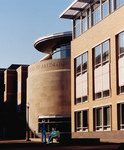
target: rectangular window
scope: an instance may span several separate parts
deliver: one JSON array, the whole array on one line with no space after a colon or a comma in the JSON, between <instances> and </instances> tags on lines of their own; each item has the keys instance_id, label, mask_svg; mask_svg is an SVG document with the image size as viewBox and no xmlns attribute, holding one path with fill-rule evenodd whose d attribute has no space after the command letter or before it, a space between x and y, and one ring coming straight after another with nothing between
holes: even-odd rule
<instances>
[{"instance_id":1,"label":"rectangular window","mask_svg":"<svg viewBox=\"0 0 124 150\"><path fill-rule=\"evenodd\" d=\"M76 68L76 77L75 82L76 80L76 87L75 85L76 89L75 89L76 91L76 104L80 103L85 102L88 100L88 79L87 75L88 77L87 68L87 53L85 53L81 55L75 59L76 65L75 64Z\"/></svg>"},{"instance_id":2,"label":"rectangular window","mask_svg":"<svg viewBox=\"0 0 124 150\"><path fill-rule=\"evenodd\" d=\"M124 130L124 103L119 104L117 105L118 113L118 129L120 130Z\"/></svg>"},{"instance_id":3,"label":"rectangular window","mask_svg":"<svg viewBox=\"0 0 124 150\"><path fill-rule=\"evenodd\" d=\"M92 16L93 22L92 20L93 24L94 25L100 21L101 19L101 13L100 4L100 0L98 0L92 7Z\"/></svg>"},{"instance_id":4,"label":"rectangular window","mask_svg":"<svg viewBox=\"0 0 124 150\"><path fill-rule=\"evenodd\" d=\"M78 131L83 132L89 131L88 130L88 110L82 110L84 111L79 111L75 112L75 124L76 128L75 126L76 132L80 132Z\"/></svg>"},{"instance_id":5,"label":"rectangular window","mask_svg":"<svg viewBox=\"0 0 124 150\"><path fill-rule=\"evenodd\" d=\"M75 33L75 37L79 36L81 33L81 21L79 16L75 21L75 26L74 27Z\"/></svg>"},{"instance_id":6,"label":"rectangular window","mask_svg":"<svg viewBox=\"0 0 124 150\"><path fill-rule=\"evenodd\" d=\"M124 32L120 33L117 37L117 43L118 47L117 45L117 50L118 58L117 56L118 61L117 59L118 65L118 93L121 94L119 93L124 93Z\"/></svg>"},{"instance_id":7,"label":"rectangular window","mask_svg":"<svg viewBox=\"0 0 124 150\"><path fill-rule=\"evenodd\" d=\"M94 111L95 114L94 115L95 119L94 117L95 123L95 129L94 127L95 131L110 131L111 129L111 106L107 106L103 107L95 108Z\"/></svg>"},{"instance_id":8,"label":"rectangular window","mask_svg":"<svg viewBox=\"0 0 124 150\"><path fill-rule=\"evenodd\" d=\"M94 61L94 98L97 99L109 96L110 94L110 67L109 52L110 54L109 45L109 40L108 40L94 48L94 59L93 57Z\"/></svg>"},{"instance_id":9,"label":"rectangular window","mask_svg":"<svg viewBox=\"0 0 124 150\"><path fill-rule=\"evenodd\" d=\"M108 0L102 0L102 18L104 18L109 15L109 5Z\"/></svg>"},{"instance_id":10,"label":"rectangular window","mask_svg":"<svg viewBox=\"0 0 124 150\"><path fill-rule=\"evenodd\" d=\"M110 4L109 8L110 8L109 12L112 13L114 10L114 0L109 0L109 4Z\"/></svg>"}]
</instances>

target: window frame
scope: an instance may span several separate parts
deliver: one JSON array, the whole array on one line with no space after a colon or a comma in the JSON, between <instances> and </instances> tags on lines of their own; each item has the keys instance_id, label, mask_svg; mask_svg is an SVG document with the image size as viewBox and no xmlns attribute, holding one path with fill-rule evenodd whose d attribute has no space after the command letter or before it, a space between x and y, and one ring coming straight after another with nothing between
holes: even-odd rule
<instances>
[{"instance_id":1,"label":"window frame","mask_svg":"<svg viewBox=\"0 0 124 150\"><path fill-rule=\"evenodd\" d=\"M75 113L75 132L89 132L89 109L84 109L86 110L81 110L73 112ZM83 112L87 111L85 112L87 112L87 127L84 127L83 124L84 123L83 120L84 119L83 116ZM77 113L80 112L81 112L81 127L77 127L78 122L77 124L78 121L77 118ZM77 130L80 129L80 131Z\"/></svg>"},{"instance_id":2,"label":"window frame","mask_svg":"<svg viewBox=\"0 0 124 150\"><path fill-rule=\"evenodd\" d=\"M124 84L123 86L119 86L119 59L123 56L124 58L124 52L120 53L120 38L119 38L122 33L124 34L124 31L121 32L116 35L116 54L117 52L116 60L117 64L116 62L117 66L117 95L119 95L124 94L124 90L123 93L121 89L124 88Z\"/></svg>"},{"instance_id":3,"label":"window frame","mask_svg":"<svg viewBox=\"0 0 124 150\"><path fill-rule=\"evenodd\" d=\"M88 102L89 92L89 80L88 75L89 77L88 72L88 51L85 51L84 53L76 57L74 63L75 61L75 66L74 64L75 70L74 68L75 72L75 78L74 76L75 84L75 105L82 104L83 103L87 103ZM77 99L81 99L78 101L81 101L77 103L76 92L76 77L78 77L78 76L83 74L86 73L87 71L87 96L85 96L83 97L83 96ZM87 68L84 70L82 70L83 60L83 55L84 55L87 54ZM78 58L81 57L81 71L77 73L77 58ZM87 99L83 101L83 98L85 98L87 97Z\"/></svg>"},{"instance_id":4,"label":"window frame","mask_svg":"<svg viewBox=\"0 0 124 150\"><path fill-rule=\"evenodd\" d=\"M107 105L105 106L101 106L94 108L94 112L93 110L94 114L95 112L94 117L95 117L94 120L95 120L94 125L94 131L98 132L103 131L111 131L112 129L112 105ZM105 123L104 118L105 114L104 113L104 109L106 108L109 107L110 109L110 125L104 125L104 121ZM100 109L101 109L102 113L102 119L101 117L102 121L102 125L101 126L97 126L97 121L98 123L97 116L97 110ZM108 127L108 130L105 129ZM102 130L97 130L100 129Z\"/></svg>"},{"instance_id":5,"label":"window frame","mask_svg":"<svg viewBox=\"0 0 124 150\"><path fill-rule=\"evenodd\" d=\"M111 50L110 43L110 39L108 39L103 42L99 44L93 48L93 99L96 100L97 100L110 97L111 95ZM107 92L105 91L103 91L103 88L101 92L97 93L95 93L95 69L100 66L103 67L101 66L105 66L103 65L107 63L109 63L109 90L106 90L109 91L109 95L108 96L104 96L104 92ZM107 42L108 41L109 50L108 59L104 61L103 60L103 44ZM101 60L100 63L96 64L95 63L96 58L95 55L95 48L99 47L100 45L101 47L101 52L100 53L101 57L100 55ZM101 94L101 97L96 98L96 94Z\"/></svg>"}]
</instances>

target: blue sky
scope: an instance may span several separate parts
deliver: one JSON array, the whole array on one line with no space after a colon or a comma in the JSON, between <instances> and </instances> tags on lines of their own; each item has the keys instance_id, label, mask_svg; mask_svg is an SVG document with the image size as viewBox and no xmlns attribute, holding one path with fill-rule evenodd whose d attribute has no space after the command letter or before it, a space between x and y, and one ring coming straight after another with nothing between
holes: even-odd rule
<instances>
[{"instance_id":1,"label":"blue sky","mask_svg":"<svg viewBox=\"0 0 124 150\"><path fill-rule=\"evenodd\" d=\"M67 31L71 31L72 27L71 20L61 19L60 20L59 15L74 1L72 0L0 0L0 68L6 68L10 66L12 64L31 64L41 59L45 54L39 52L35 49L33 45L35 40L36 40L41 37L49 34Z\"/></svg>"}]
</instances>

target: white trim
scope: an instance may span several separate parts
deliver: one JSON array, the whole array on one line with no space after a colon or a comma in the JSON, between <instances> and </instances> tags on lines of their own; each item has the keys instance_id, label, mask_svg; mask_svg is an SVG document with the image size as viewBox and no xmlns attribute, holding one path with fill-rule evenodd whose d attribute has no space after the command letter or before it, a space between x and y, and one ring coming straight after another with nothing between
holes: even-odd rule
<instances>
[{"instance_id":1,"label":"white trim","mask_svg":"<svg viewBox=\"0 0 124 150\"><path fill-rule=\"evenodd\" d=\"M124 32L124 28L120 30L114 35L116 36L122 32Z\"/></svg>"},{"instance_id":2,"label":"white trim","mask_svg":"<svg viewBox=\"0 0 124 150\"><path fill-rule=\"evenodd\" d=\"M124 100L120 100L122 101L118 101L117 104L119 104L124 103Z\"/></svg>"},{"instance_id":3,"label":"white trim","mask_svg":"<svg viewBox=\"0 0 124 150\"><path fill-rule=\"evenodd\" d=\"M107 103L109 104L98 105L93 107L93 108L97 108L107 106L111 106L113 104L111 103Z\"/></svg>"},{"instance_id":4,"label":"white trim","mask_svg":"<svg viewBox=\"0 0 124 150\"><path fill-rule=\"evenodd\" d=\"M74 110L74 112L82 111L87 110L89 110L89 107L86 108Z\"/></svg>"},{"instance_id":5,"label":"white trim","mask_svg":"<svg viewBox=\"0 0 124 150\"><path fill-rule=\"evenodd\" d=\"M86 50L82 52L74 57L74 59L82 55L87 52L88 54L88 50Z\"/></svg>"},{"instance_id":6,"label":"white trim","mask_svg":"<svg viewBox=\"0 0 124 150\"><path fill-rule=\"evenodd\" d=\"M52 118L67 118L68 116L68 118L72 116L70 115L50 115L46 116L40 115L42 116L38 116L38 119L45 119L49 118L47 119Z\"/></svg>"},{"instance_id":7,"label":"white trim","mask_svg":"<svg viewBox=\"0 0 124 150\"><path fill-rule=\"evenodd\" d=\"M100 42L96 44L92 47L92 49L105 42L106 41L111 39L111 37L109 37Z\"/></svg>"}]
</instances>

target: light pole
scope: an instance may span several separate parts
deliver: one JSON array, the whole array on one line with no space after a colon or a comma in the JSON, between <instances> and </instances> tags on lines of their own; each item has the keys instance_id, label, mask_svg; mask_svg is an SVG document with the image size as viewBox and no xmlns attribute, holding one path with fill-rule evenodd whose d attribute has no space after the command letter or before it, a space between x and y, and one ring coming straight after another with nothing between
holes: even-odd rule
<instances>
[{"instance_id":1,"label":"light pole","mask_svg":"<svg viewBox=\"0 0 124 150\"><path fill-rule=\"evenodd\" d=\"M30 104L28 102L26 105L26 126L27 124L26 129L26 141L30 141L29 136L29 108Z\"/></svg>"}]
</instances>

